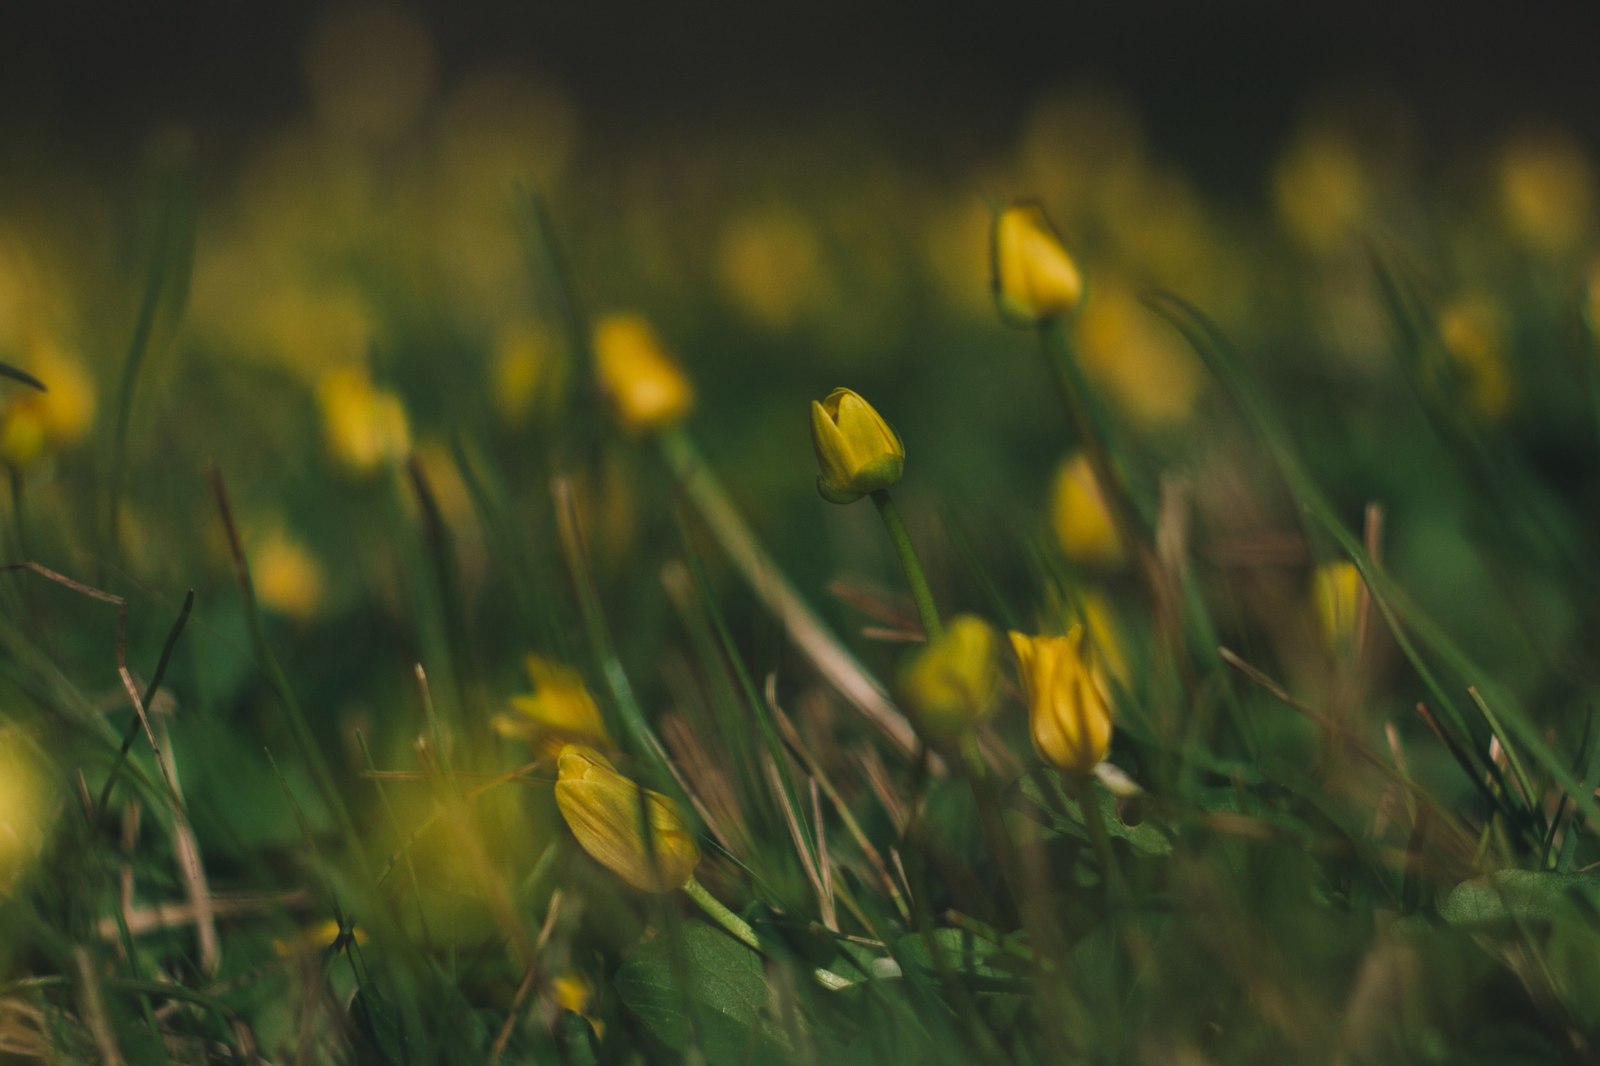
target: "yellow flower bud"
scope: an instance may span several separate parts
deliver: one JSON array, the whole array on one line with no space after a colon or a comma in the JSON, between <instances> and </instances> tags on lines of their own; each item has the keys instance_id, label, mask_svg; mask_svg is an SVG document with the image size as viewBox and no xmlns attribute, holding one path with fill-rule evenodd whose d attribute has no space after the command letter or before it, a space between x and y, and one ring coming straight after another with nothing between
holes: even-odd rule
<instances>
[{"instance_id":1,"label":"yellow flower bud","mask_svg":"<svg viewBox=\"0 0 1600 1066\"><path fill-rule=\"evenodd\" d=\"M385 466L403 461L411 451L410 427L406 411L399 396L374 384L363 370L345 368L327 372L318 383L317 396L322 413L325 439L330 457L358 475L372 474Z\"/></svg>"},{"instance_id":2,"label":"yellow flower bud","mask_svg":"<svg viewBox=\"0 0 1600 1066\"><path fill-rule=\"evenodd\" d=\"M1084 287L1082 274L1037 203L1019 203L1004 210L996 216L992 235L993 289L999 314L1006 322L1019 326L1033 326L1075 311L1082 299Z\"/></svg>"},{"instance_id":3,"label":"yellow flower bud","mask_svg":"<svg viewBox=\"0 0 1600 1066\"><path fill-rule=\"evenodd\" d=\"M694 405L693 387L676 360L667 352L653 328L641 315L617 314L602 319L595 327L593 342L599 384L621 426L630 434L643 435L663 429L681 420Z\"/></svg>"},{"instance_id":4,"label":"yellow flower bud","mask_svg":"<svg viewBox=\"0 0 1600 1066\"><path fill-rule=\"evenodd\" d=\"M1363 581L1358 568L1348 559L1322 564L1314 571L1312 583L1313 604L1325 639L1331 647L1354 643Z\"/></svg>"},{"instance_id":5,"label":"yellow flower bud","mask_svg":"<svg viewBox=\"0 0 1600 1066\"><path fill-rule=\"evenodd\" d=\"M322 602L325 582L323 568L304 543L281 529L276 529L263 536L252 548L252 574L255 593L264 607L303 622L314 616Z\"/></svg>"},{"instance_id":6,"label":"yellow flower bud","mask_svg":"<svg viewBox=\"0 0 1600 1066\"><path fill-rule=\"evenodd\" d=\"M1107 686L1100 670L1084 653L1082 627L1074 627L1066 636L1028 636L1012 630L1009 636L1019 663L1034 745L1042 758L1070 774L1089 774L1107 756L1113 732L1112 710Z\"/></svg>"},{"instance_id":7,"label":"yellow flower bud","mask_svg":"<svg viewBox=\"0 0 1600 1066\"><path fill-rule=\"evenodd\" d=\"M1120 564L1123 559L1123 548L1100 485L1086 456L1081 454L1064 461L1057 473L1052 492L1051 513L1052 525L1064 553L1076 562L1111 566Z\"/></svg>"},{"instance_id":8,"label":"yellow flower bud","mask_svg":"<svg viewBox=\"0 0 1600 1066\"><path fill-rule=\"evenodd\" d=\"M0 423L0 459L13 470L22 470L31 466L44 454L47 440L43 418L38 406L27 397L21 397L7 407Z\"/></svg>"},{"instance_id":9,"label":"yellow flower bud","mask_svg":"<svg viewBox=\"0 0 1600 1066\"><path fill-rule=\"evenodd\" d=\"M566 745L559 755L555 798L561 814L580 845L593 858L641 891L659 893L678 889L690 879L699 860L699 848L685 826L673 800L659 793L643 789L616 771L599 752L577 745ZM650 834L648 845L641 822L647 823Z\"/></svg>"},{"instance_id":10,"label":"yellow flower bud","mask_svg":"<svg viewBox=\"0 0 1600 1066\"><path fill-rule=\"evenodd\" d=\"M822 401L811 404L811 425L814 448L821 471L817 483L820 494L832 503L849 503L868 493L889 487L901 479L904 463L904 448L900 438L870 404L848 388L836 388Z\"/></svg>"},{"instance_id":11,"label":"yellow flower bud","mask_svg":"<svg viewBox=\"0 0 1600 1066\"><path fill-rule=\"evenodd\" d=\"M990 714L998 679L998 636L986 621L971 615L960 615L948 620L942 634L912 656L900 676L900 691L920 727L935 740L955 738Z\"/></svg>"},{"instance_id":12,"label":"yellow flower bud","mask_svg":"<svg viewBox=\"0 0 1600 1066\"><path fill-rule=\"evenodd\" d=\"M599 709L577 670L529 654L524 664L535 688L531 694L513 697L511 704L517 715L497 715L493 721L494 728L503 736L524 738L542 746L552 744L558 748L565 743L580 743L599 748L614 747Z\"/></svg>"}]
</instances>

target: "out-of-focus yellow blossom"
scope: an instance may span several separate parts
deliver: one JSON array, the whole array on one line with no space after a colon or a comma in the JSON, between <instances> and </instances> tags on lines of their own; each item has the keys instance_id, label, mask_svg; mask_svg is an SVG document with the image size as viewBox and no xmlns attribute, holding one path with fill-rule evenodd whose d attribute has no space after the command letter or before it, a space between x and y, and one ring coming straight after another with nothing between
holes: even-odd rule
<instances>
[{"instance_id":1,"label":"out-of-focus yellow blossom","mask_svg":"<svg viewBox=\"0 0 1600 1066\"><path fill-rule=\"evenodd\" d=\"M699 847L685 826L675 803L668 796L641 788L619 772L596 750L569 744L560 752L555 797L561 814L580 845L593 858L640 891L658 893L679 889L691 878L700 858Z\"/></svg>"},{"instance_id":2,"label":"out-of-focus yellow blossom","mask_svg":"<svg viewBox=\"0 0 1600 1066\"><path fill-rule=\"evenodd\" d=\"M1008 323L1019 326L1034 326L1073 312L1082 300L1084 285L1081 272L1037 203L1019 203L1005 209L995 217L993 236L993 290L1000 315Z\"/></svg>"},{"instance_id":3,"label":"out-of-focus yellow blossom","mask_svg":"<svg viewBox=\"0 0 1600 1066\"><path fill-rule=\"evenodd\" d=\"M1302 134L1276 163L1272 177L1273 206L1290 234L1304 247L1325 254L1349 239L1366 217L1370 202L1370 189L1360 154L1347 137L1331 129L1315 128Z\"/></svg>"},{"instance_id":4,"label":"out-of-focus yellow blossom","mask_svg":"<svg viewBox=\"0 0 1600 1066\"><path fill-rule=\"evenodd\" d=\"M364 475L402 461L409 455L411 444L409 421L401 399L391 391L377 387L363 370L348 368L328 372L318 383L317 395L322 414L325 440L330 456L352 472Z\"/></svg>"},{"instance_id":5,"label":"out-of-focus yellow blossom","mask_svg":"<svg viewBox=\"0 0 1600 1066\"><path fill-rule=\"evenodd\" d=\"M931 739L943 741L958 737L990 715L998 680L998 634L985 620L971 615L959 615L947 620L943 632L910 658L901 674L899 688L907 706L913 711L916 723Z\"/></svg>"},{"instance_id":6,"label":"out-of-focus yellow blossom","mask_svg":"<svg viewBox=\"0 0 1600 1066\"><path fill-rule=\"evenodd\" d=\"M499 419L507 426L520 426L554 410L561 402L564 380L561 354L549 331L537 324L522 322L503 328L495 342L491 372L491 399Z\"/></svg>"},{"instance_id":7,"label":"out-of-focus yellow blossom","mask_svg":"<svg viewBox=\"0 0 1600 1066\"><path fill-rule=\"evenodd\" d=\"M637 314L614 314L601 319L595 327L593 346L600 386L621 426L632 435L644 435L669 427L687 415L694 402L693 386L678 363L666 350L649 322Z\"/></svg>"},{"instance_id":8,"label":"out-of-focus yellow blossom","mask_svg":"<svg viewBox=\"0 0 1600 1066\"><path fill-rule=\"evenodd\" d=\"M586 977L575 971L568 971L552 979L550 990L552 998L561 1009L582 1016L590 1025L598 1039L604 1039L604 1022L587 1012L594 998L593 986Z\"/></svg>"},{"instance_id":9,"label":"out-of-focus yellow blossom","mask_svg":"<svg viewBox=\"0 0 1600 1066\"><path fill-rule=\"evenodd\" d=\"M1081 563L1112 566L1123 562L1124 552L1110 511L1088 458L1081 453L1064 460L1054 479L1051 502L1051 521L1059 543L1067 557Z\"/></svg>"},{"instance_id":10,"label":"out-of-focus yellow blossom","mask_svg":"<svg viewBox=\"0 0 1600 1066\"><path fill-rule=\"evenodd\" d=\"M871 405L850 389L836 388L821 402L813 401L811 407L811 426L814 449L821 471L816 482L819 492L828 501L842 504L852 502L863 495L889 487L899 480L903 472L905 452L900 438Z\"/></svg>"},{"instance_id":11,"label":"out-of-focus yellow blossom","mask_svg":"<svg viewBox=\"0 0 1600 1066\"><path fill-rule=\"evenodd\" d=\"M10 394L0 412L0 459L15 469L21 469L31 465L47 453L68 448L84 438L92 425L96 408L95 385L82 365L51 339L37 339L28 348L20 365L46 385L48 391L41 392L25 385L7 383L3 390Z\"/></svg>"},{"instance_id":12,"label":"out-of-focus yellow blossom","mask_svg":"<svg viewBox=\"0 0 1600 1066\"><path fill-rule=\"evenodd\" d=\"M497 715L493 720L494 729L501 735L529 740L543 747L553 745L557 753L564 744L576 743L599 749L610 749L614 747L597 704L585 685L581 674L573 668L530 654L525 660L525 667L535 689L531 693L514 697L510 701L516 715Z\"/></svg>"},{"instance_id":13,"label":"out-of-focus yellow blossom","mask_svg":"<svg viewBox=\"0 0 1600 1066\"><path fill-rule=\"evenodd\" d=\"M37 860L46 840L50 820L50 810L44 781L35 757L14 731L0 731L0 897L6 895Z\"/></svg>"},{"instance_id":14,"label":"out-of-focus yellow blossom","mask_svg":"<svg viewBox=\"0 0 1600 1066\"><path fill-rule=\"evenodd\" d=\"M1354 564L1346 559L1319 565L1312 574L1312 597L1317 619L1324 637L1330 647L1351 646L1355 640L1361 592L1364 586L1359 570Z\"/></svg>"},{"instance_id":15,"label":"out-of-focus yellow blossom","mask_svg":"<svg viewBox=\"0 0 1600 1066\"><path fill-rule=\"evenodd\" d=\"M1479 295L1458 300L1443 308L1439 318L1440 340L1447 355L1460 375L1464 399L1478 415L1496 421L1509 413L1514 397L1514 389L1507 361L1504 314L1494 300Z\"/></svg>"},{"instance_id":16,"label":"out-of-focus yellow blossom","mask_svg":"<svg viewBox=\"0 0 1600 1066\"><path fill-rule=\"evenodd\" d=\"M1034 746L1043 759L1070 774L1089 774L1107 755L1114 730L1109 692L1100 669L1084 652L1082 627L1074 627L1064 636L1029 636L1012 630L1009 636L1019 664Z\"/></svg>"},{"instance_id":17,"label":"out-of-focus yellow blossom","mask_svg":"<svg viewBox=\"0 0 1600 1066\"><path fill-rule=\"evenodd\" d=\"M1076 321L1077 349L1089 378L1109 393L1116 404L1141 424L1156 427L1178 423L1192 412L1204 381L1200 365L1175 332L1139 302L1131 288L1112 280L1098 286Z\"/></svg>"},{"instance_id":18,"label":"out-of-focus yellow blossom","mask_svg":"<svg viewBox=\"0 0 1600 1066\"><path fill-rule=\"evenodd\" d=\"M275 529L259 539L250 552L251 572L255 593L262 604L269 609L300 621L313 618L322 602L325 585L324 569L305 544L282 529Z\"/></svg>"},{"instance_id":19,"label":"out-of-focus yellow blossom","mask_svg":"<svg viewBox=\"0 0 1600 1066\"><path fill-rule=\"evenodd\" d=\"M387 4L371 3L337 9L322 20L312 31L305 55L305 71L314 110L324 127L336 137L373 142L390 141L406 132L420 116L432 90L435 59L428 30L412 12Z\"/></svg>"},{"instance_id":20,"label":"out-of-focus yellow blossom","mask_svg":"<svg viewBox=\"0 0 1600 1066\"><path fill-rule=\"evenodd\" d=\"M296 932L292 937L274 938L272 944L275 954L285 958L320 953L332 947L341 934L341 924L332 918ZM349 939L358 945L368 944L369 937L361 926L352 926L349 932Z\"/></svg>"},{"instance_id":21,"label":"out-of-focus yellow blossom","mask_svg":"<svg viewBox=\"0 0 1600 1066\"><path fill-rule=\"evenodd\" d=\"M785 209L736 217L722 232L717 252L718 276L722 287L742 313L760 325L776 330L791 328L808 308L815 305L826 286L822 252L813 227L800 214Z\"/></svg>"},{"instance_id":22,"label":"out-of-focus yellow blossom","mask_svg":"<svg viewBox=\"0 0 1600 1066\"><path fill-rule=\"evenodd\" d=\"M1507 142L1499 158L1498 177L1502 210L1511 232L1531 248L1546 253L1559 253L1576 247L1587 238L1593 216L1596 175L1592 161L1580 143L1568 133L1557 129L1526 130Z\"/></svg>"}]
</instances>

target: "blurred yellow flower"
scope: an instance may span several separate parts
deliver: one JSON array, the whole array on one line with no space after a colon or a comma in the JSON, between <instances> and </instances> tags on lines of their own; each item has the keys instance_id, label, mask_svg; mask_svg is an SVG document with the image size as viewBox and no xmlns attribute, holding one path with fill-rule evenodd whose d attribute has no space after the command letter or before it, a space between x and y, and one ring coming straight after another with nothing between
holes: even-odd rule
<instances>
[{"instance_id":1,"label":"blurred yellow flower","mask_svg":"<svg viewBox=\"0 0 1600 1066\"><path fill-rule=\"evenodd\" d=\"M1140 303L1131 287L1109 278L1098 285L1075 322L1075 336L1085 372L1124 411L1143 426L1160 427L1180 422L1193 411L1204 381L1199 362L1174 331Z\"/></svg>"},{"instance_id":2,"label":"blurred yellow flower","mask_svg":"<svg viewBox=\"0 0 1600 1066\"><path fill-rule=\"evenodd\" d=\"M36 861L45 843L50 820L50 810L44 781L35 758L14 731L0 731L0 898L7 894Z\"/></svg>"},{"instance_id":3,"label":"blurred yellow flower","mask_svg":"<svg viewBox=\"0 0 1600 1066\"><path fill-rule=\"evenodd\" d=\"M517 428L557 409L562 397L564 373L560 351L547 329L534 323L520 322L503 328L495 341L491 369L491 401L502 424Z\"/></svg>"},{"instance_id":4,"label":"blurred yellow flower","mask_svg":"<svg viewBox=\"0 0 1600 1066\"><path fill-rule=\"evenodd\" d=\"M1031 327L1074 311L1082 299L1084 287L1082 274L1037 204L1019 203L1005 209L995 217L992 249L993 289L1000 316L1009 324Z\"/></svg>"},{"instance_id":5,"label":"blurred yellow flower","mask_svg":"<svg viewBox=\"0 0 1600 1066\"><path fill-rule=\"evenodd\" d=\"M1272 175L1273 204L1284 225L1298 242L1314 252L1327 253L1349 239L1368 213L1369 197L1368 182L1359 153L1346 137L1330 129L1314 128L1301 135L1278 161Z\"/></svg>"},{"instance_id":6,"label":"blurred yellow flower","mask_svg":"<svg viewBox=\"0 0 1600 1066\"><path fill-rule=\"evenodd\" d=\"M561 814L580 845L593 858L640 891L658 893L679 889L691 878L700 858L699 848L683 822L675 803L660 793L643 789L619 773L596 750L569 744L560 752L555 797Z\"/></svg>"},{"instance_id":7,"label":"blurred yellow flower","mask_svg":"<svg viewBox=\"0 0 1600 1066\"><path fill-rule=\"evenodd\" d=\"M1047 762L1071 774L1089 774L1107 755L1114 730L1109 691L1099 668L1084 652L1082 627L1074 627L1066 636L1029 636L1013 630L1009 635L1020 669L1034 747Z\"/></svg>"},{"instance_id":8,"label":"blurred yellow flower","mask_svg":"<svg viewBox=\"0 0 1600 1066\"><path fill-rule=\"evenodd\" d=\"M1108 597L1097 589L1081 589L1078 593L1078 616L1073 621L1082 621L1088 646L1096 661L1103 664L1108 674L1125 684L1129 681L1128 665L1117 627L1116 616Z\"/></svg>"},{"instance_id":9,"label":"blurred yellow flower","mask_svg":"<svg viewBox=\"0 0 1600 1066\"><path fill-rule=\"evenodd\" d=\"M281 529L275 529L259 539L250 552L251 575L257 598L266 608L299 621L307 620L315 615L322 602L325 583L323 568L304 543Z\"/></svg>"},{"instance_id":10,"label":"blurred yellow flower","mask_svg":"<svg viewBox=\"0 0 1600 1066\"><path fill-rule=\"evenodd\" d=\"M821 248L813 227L797 211L776 210L734 218L722 232L717 251L718 276L722 287L742 313L760 325L777 330L789 328L818 300L826 286Z\"/></svg>"},{"instance_id":11,"label":"blurred yellow flower","mask_svg":"<svg viewBox=\"0 0 1600 1066\"><path fill-rule=\"evenodd\" d=\"M990 715L998 680L998 634L985 620L971 615L958 615L948 620L942 633L911 656L900 676L899 689L918 726L934 740L948 740L959 736Z\"/></svg>"},{"instance_id":12,"label":"blurred yellow flower","mask_svg":"<svg viewBox=\"0 0 1600 1066\"><path fill-rule=\"evenodd\" d=\"M274 939L272 944L275 954L285 958L322 952L332 947L339 938L341 931L341 924L332 918L297 931L292 937ZM360 926L351 926L348 939L359 945L366 945L370 938Z\"/></svg>"},{"instance_id":13,"label":"blurred yellow flower","mask_svg":"<svg viewBox=\"0 0 1600 1066\"><path fill-rule=\"evenodd\" d=\"M402 461L409 455L411 444L409 421L401 399L393 392L377 387L363 370L347 368L324 373L317 386L317 396L322 415L325 440L329 454L337 462L356 474L365 475Z\"/></svg>"},{"instance_id":14,"label":"blurred yellow flower","mask_svg":"<svg viewBox=\"0 0 1600 1066\"><path fill-rule=\"evenodd\" d=\"M1360 571L1352 561L1339 560L1317 566L1312 576L1312 597L1317 619L1324 637L1330 647L1352 646L1355 640L1361 594L1364 587Z\"/></svg>"},{"instance_id":15,"label":"blurred yellow flower","mask_svg":"<svg viewBox=\"0 0 1600 1066\"><path fill-rule=\"evenodd\" d=\"M675 359L665 350L652 326L641 316L634 314L614 314L601 319L595 326L593 345L600 387L622 427L633 435L645 435L668 427L680 421L694 405L693 386Z\"/></svg>"},{"instance_id":16,"label":"blurred yellow flower","mask_svg":"<svg viewBox=\"0 0 1600 1066\"><path fill-rule=\"evenodd\" d=\"M83 440L92 425L96 407L94 383L82 365L51 339L36 338L20 362L23 367L46 385L48 392L9 382L0 387L8 396L0 413L0 459L17 470L28 467L48 453L62 450Z\"/></svg>"},{"instance_id":17,"label":"blurred yellow flower","mask_svg":"<svg viewBox=\"0 0 1600 1066\"><path fill-rule=\"evenodd\" d=\"M813 445L821 471L817 480L818 490L825 499L835 503L849 503L863 495L889 487L900 479L904 465L904 447L898 435L867 401L849 389L836 388L823 401L811 403L811 424Z\"/></svg>"},{"instance_id":18,"label":"blurred yellow flower","mask_svg":"<svg viewBox=\"0 0 1600 1066\"><path fill-rule=\"evenodd\" d=\"M1548 254L1570 250L1586 240L1593 217L1596 176L1594 165L1581 144L1567 132L1556 129L1528 129L1514 136L1503 148L1499 159L1498 176L1502 211L1510 231L1531 248Z\"/></svg>"},{"instance_id":19,"label":"blurred yellow flower","mask_svg":"<svg viewBox=\"0 0 1600 1066\"><path fill-rule=\"evenodd\" d=\"M1510 411L1514 397L1513 383L1507 361L1504 314L1497 303L1488 297L1476 296L1458 300L1443 308L1439 318L1439 333L1444 350L1461 376L1462 397L1476 414L1491 420L1500 420Z\"/></svg>"},{"instance_id":20,"label":"blurred yellow flower","mask_svg":"<svg viewBox=\"0 0 1600 1066\"><path fill-rule=\"evenodd\" d=\"M550 992L552 998L561 1009L581 1016L589 1023L597 1038L604 1039L604 1022L587 1012L594 998L594 990L590 981L580 973L570 970L557 976L551 981Z\"/></svg>"},{"instance_id":21,"label":"blurred yellow flower","mask_svg":"<svg viewBox=\"0 0 1600 1066\"><path fill-rule=\"evenodd\" d=\"M492 723L499 735L529 740L541 746L553 745L557 751L566 743L580 743L594 748L609 749L614 747L599 709L578 671L570 667L531 654L525 658L525 667L535 689L531 693L514 697L510 701L516 715L496 715Z\"/></svg>"},{"instance_id":22,"label":"blurred yellow flower","mask_svg":"<svg viewBox=\"0 0 1600 1066\"><path fill-rule=\"evenodd\" d=\"M1051 502L1051 520L1059 545L1068 557L1080 563L1114 566L1123 562L1124 552L1112 516L1088 458L1080 453L1063 461L1054 479Z\"/></svg>"}]
</instances>

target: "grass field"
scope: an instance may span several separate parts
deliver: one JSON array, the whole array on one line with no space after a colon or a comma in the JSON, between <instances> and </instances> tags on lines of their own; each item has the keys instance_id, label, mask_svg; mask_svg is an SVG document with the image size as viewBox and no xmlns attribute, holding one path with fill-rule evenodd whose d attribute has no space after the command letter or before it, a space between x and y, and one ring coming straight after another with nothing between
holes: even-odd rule
<instances>
[{"instance_id":1,"label":"grass field","mask_svg":"<svg viewBox=\"0 0 1600 1066\"><path fill-rule=\"evenodd\" d=\"M222 155L178 131L152 138L141 167L112 176L41 155L0 196L0 707L0 1062L1585 1062L1600 1054L1600 719L1600 496L1591 480L1600 447L1596 171L1581 140L1537 122L1430 147L1395 100L1355 97L1314 110L1269 167L1229 197L1199 187L1146 143L1135 109L1107 91L1044 99L1002 153L934 172L830 127L590 150L560 91L509 69L417 85L406 23L380 24L390 63L341 65L336 35L310 51L307 113Z\"/></svg>"}]
</instances>

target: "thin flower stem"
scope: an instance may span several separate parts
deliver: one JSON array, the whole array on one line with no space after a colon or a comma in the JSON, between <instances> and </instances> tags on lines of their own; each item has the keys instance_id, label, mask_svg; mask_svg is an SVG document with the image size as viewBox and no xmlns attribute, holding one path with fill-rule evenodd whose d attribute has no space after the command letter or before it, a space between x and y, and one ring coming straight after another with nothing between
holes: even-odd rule
<instances>
[{"instance_id":1,"label":"thin flower stem","mask_svg":"<svg viewBox=\"0 0 1600 1066\"><path fill-rule=\"evenodd\" d=\"M765 954L761 941L752 927L718 900L692 876L683 885L684 892L711 918L733 937L752 949ZM816 968L812 974L819 984L833 990L843 989L857 983L823 968Z\"/></svg>"},{"instance_id":2,"label":"thin flower stem","mask_svg":"<svg viewBox=\"0 0 1600 1066\"><path fill-rule=\"evenodd\" d=\"M929 641L936 639L942 633L942 626L934 599L924 571L917 557L904 523L887 490L881 489L870 493L899 558L921 621Z\"/></svg>"},{"instance_id":3,"label":"thin flower stem","mask_svg":"<svg viewBox=\"0 0 1600 1066\"><path fill-rule=\"evenodd\" d=\"M1070 781L1070 789L1077 802L1091 845L1097 856L1108 898L1114 901L1123 895L1125 888L1093 783L1093 778L1088 776L1073 776Z\"/></svg>"}]
</instances>

